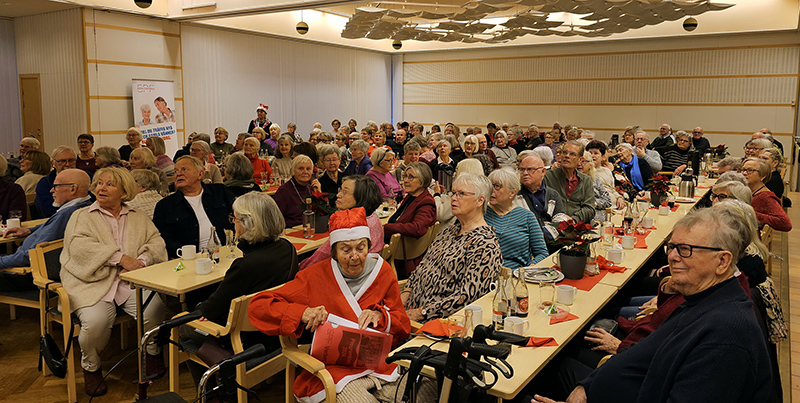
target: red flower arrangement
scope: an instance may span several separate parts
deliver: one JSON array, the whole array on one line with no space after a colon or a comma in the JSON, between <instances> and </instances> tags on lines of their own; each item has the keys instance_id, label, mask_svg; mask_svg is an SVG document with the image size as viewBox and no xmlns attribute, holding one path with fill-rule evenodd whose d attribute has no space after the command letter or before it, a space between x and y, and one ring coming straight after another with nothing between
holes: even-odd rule
<instances>
[{"instance_id":1,"label":"red flower arrangement","mask_svg":"<svg viewBox=\"0 0 800 403\"><path fill-rule=\"evenodd\" d=\"M588 250L590 244L599 240L600 238L594 231L592 226L583 222L575 222L571 219L560 222L557 228L559 235L556 239L549 241L552 246L556 246L562 248L561 253L567 255L584 256L588 255Z\"/></svg>"},{"instance_id":2,"label":"red flower arrangement","mask_svg":"<svg viewBox=\"0 0 800 403\"><path fill-rule=\"evenodd\" d=\"M671 184L670 179L663 175L655 175L649 179L649 183L647 186L647 190L657 193L664 194L671 194Z\"/></svg>"}]
</instances>

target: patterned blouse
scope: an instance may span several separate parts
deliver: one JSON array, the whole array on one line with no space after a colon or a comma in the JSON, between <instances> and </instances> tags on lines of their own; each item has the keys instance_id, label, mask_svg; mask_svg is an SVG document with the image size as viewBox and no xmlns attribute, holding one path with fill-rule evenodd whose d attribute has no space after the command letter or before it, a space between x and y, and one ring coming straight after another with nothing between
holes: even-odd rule
<instances>
[{"instance_id":1,"label":"patterned blouse","mask_svg":"<svg viewBox=\"0 0 800 403\"><path fill-rule=\"evenodd\" d=\"M492 228L487 225L479 227L460 235L461 223L457 220L456 223L442 231L434 240L422 261L409 278L406 287L412 291L407 302L408 308L422 308L425 312L425 320L449 316L489 292L489 286L499 273L503 260L498 240Z\"/></svg>"}]
</instances>

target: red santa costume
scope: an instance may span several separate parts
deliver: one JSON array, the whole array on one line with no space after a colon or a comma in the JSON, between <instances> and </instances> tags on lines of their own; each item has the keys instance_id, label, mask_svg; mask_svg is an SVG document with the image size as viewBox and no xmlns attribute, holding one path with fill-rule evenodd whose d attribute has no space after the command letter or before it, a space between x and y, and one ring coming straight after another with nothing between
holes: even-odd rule
<instances>
[{"instance_id":1,"label":"red santa costume","mask_svg":"<svg viewBox=\"0 0 800 403\"><path fill-rule=\"evenodd\" d=\"M327 312L357 323L363 309L367 309L381 312L382 316L375 329L393 334L394 346L408 338L410 331L410 322L401 301L397 279L392 269L378 254L369 253L363 269L374 267L354 296L338 264L334 259L321 261L298 273L294 279L275 291L265 291L255 296L250 303L248 313L251 323L265 334L300 337L305 327L301 319L306 308L324 306ZM331 246L337 242L370 238L364 208L355 208L334 213L330 220L331 236ZM397 380L399 376L396 365L392 364L383 372L360 368L353 368L328 364L326 368L332 376L336 385L336 392L340 393L347 383L359 378L371 375L389 382ZM302 403L316 403L325 399L325 392L321 380L303 370L294 383L294 395Z\"/></svg>"}]
</instances>

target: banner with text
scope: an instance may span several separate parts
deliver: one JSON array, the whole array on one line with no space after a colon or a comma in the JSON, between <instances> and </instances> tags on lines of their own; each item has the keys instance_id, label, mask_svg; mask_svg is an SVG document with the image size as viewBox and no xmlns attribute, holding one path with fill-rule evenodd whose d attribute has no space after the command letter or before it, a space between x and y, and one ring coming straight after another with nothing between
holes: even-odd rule
<instances>
[{"instance_id":1,"label":"banner with text","mask_svg":"<svg viewBox=\"0 0 800 403\"><path fill-rule=\"evenodd\" d=\"M152 136L159 136L164 140L166 148L166 155L172 157L180 147L178 140L174 97L174 83L170 81L140 80L132 80L132 94L135 126L141 131L143 140Z\"/></svg>"}]
</instances>

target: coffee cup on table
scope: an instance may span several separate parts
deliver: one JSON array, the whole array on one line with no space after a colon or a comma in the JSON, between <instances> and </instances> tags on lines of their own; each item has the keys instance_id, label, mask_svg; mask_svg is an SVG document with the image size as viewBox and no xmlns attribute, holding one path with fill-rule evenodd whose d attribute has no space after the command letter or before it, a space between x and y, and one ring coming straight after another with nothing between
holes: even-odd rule
<instances>
[{"instance_id":1,"label":"coffee cup on table","mask_svg":"<svg viewBox=\"0 0 800 403\"><path fill-rule=\"evenodd\" d=\"M530 323L526 320L518 317L511 316L504 319L504 331L515 334L519 335L523 335L530 327Z\"/></svg>"},{"instance_id":2,"label":"coffee cup on table","mask_svg":"<svg viewBox=\"0 0 800 403\"><path fill-rule=\"evenodd\" d=\"M621 244L624 250L625 249L633 249L635 245L636 241L635 237L631 235L626 235L621 238Z\"/></svg>"},{"instance_id":3,"label":"coffee cup on table","mask_svg":"<svg viewBox=\"0 0 800 403\"><path fill-rule=\"evenodd\" d=\"M194 260L196 257L196 247L193 245L185 245L176 251L177 256L185 260Z\"/></svg>"},{"instance_id":4,"label":"coffee cup on table","mask_svg":"<svg viewBox=\"0 0 800 403\"><path fill-rule=\"evenodd\" d=\"M202 258L196 259L196 274L201 275L209 274L216 266L216 262L208 258Z\"/></svg>"},{"instance_id":5,"label":"coffee cup on table","mask_svg":"<svg viewBox=\"0 0 800 403\"><path fill-rule=\"evenodd\" d=\"M614 262L616 264L620 264L622 260L624 257L624 253L622 249L618 248L614 247L616 248L612 248L608 249L607 254L607 259L610 261Z\"/></svg>"},{"instance_id":6,"label":"coffee cup on table","mask_svg":"<svg viewBox=\"0 0 800 403\"><path fill-rule=\"evenodd\" d=\"M653 227L654 223L654 219L650 217L644 217L642 221L642 227L649 229Z\"/></svg>"},{"instance_id":7,"label":"coffee cup on table","mask_svg":"<svg viewBox=\"0 0 800 403\"><path fill-rule=\"evenodd\" d=\"M473 324L477 325L478 324L482 324L483 322L483 308L480 306L475 304L471 304L464 307L465 311L472 311Z\"/></svg>"},{"instance_id":8,"label":"coffee cup on table","mask_svg":"<svg viewBox=\"0 0 800 403\"><path fill-rule=\"evenodd\" d=\"M21 226L21 220L18 218L9 218L7 221L7 229L18 228Z\"/></svg>"},{"instance_id":9,"label":"coffee cup on table","mask_svg":"<svg viewBox=\"0 0 800 403\"><path fill-rule=\"evenodd\" d=\"M567 285L557 285L557 294L556 298L557 302L563 304L568 305L572 305L577 294L577 288L573 286Z\"/></svg>"},{"instance_id":10,"label":"coffee cup on table","mask_svg":"<svg viewBox=\"0 0 800 403\"><path fill-rule=\"evenodd\" d=\"M670 208L667 206L661 205L658 210L659 214L659 215L664 216L668 215L670 212Z\"/></svg>"}]
</instances>

